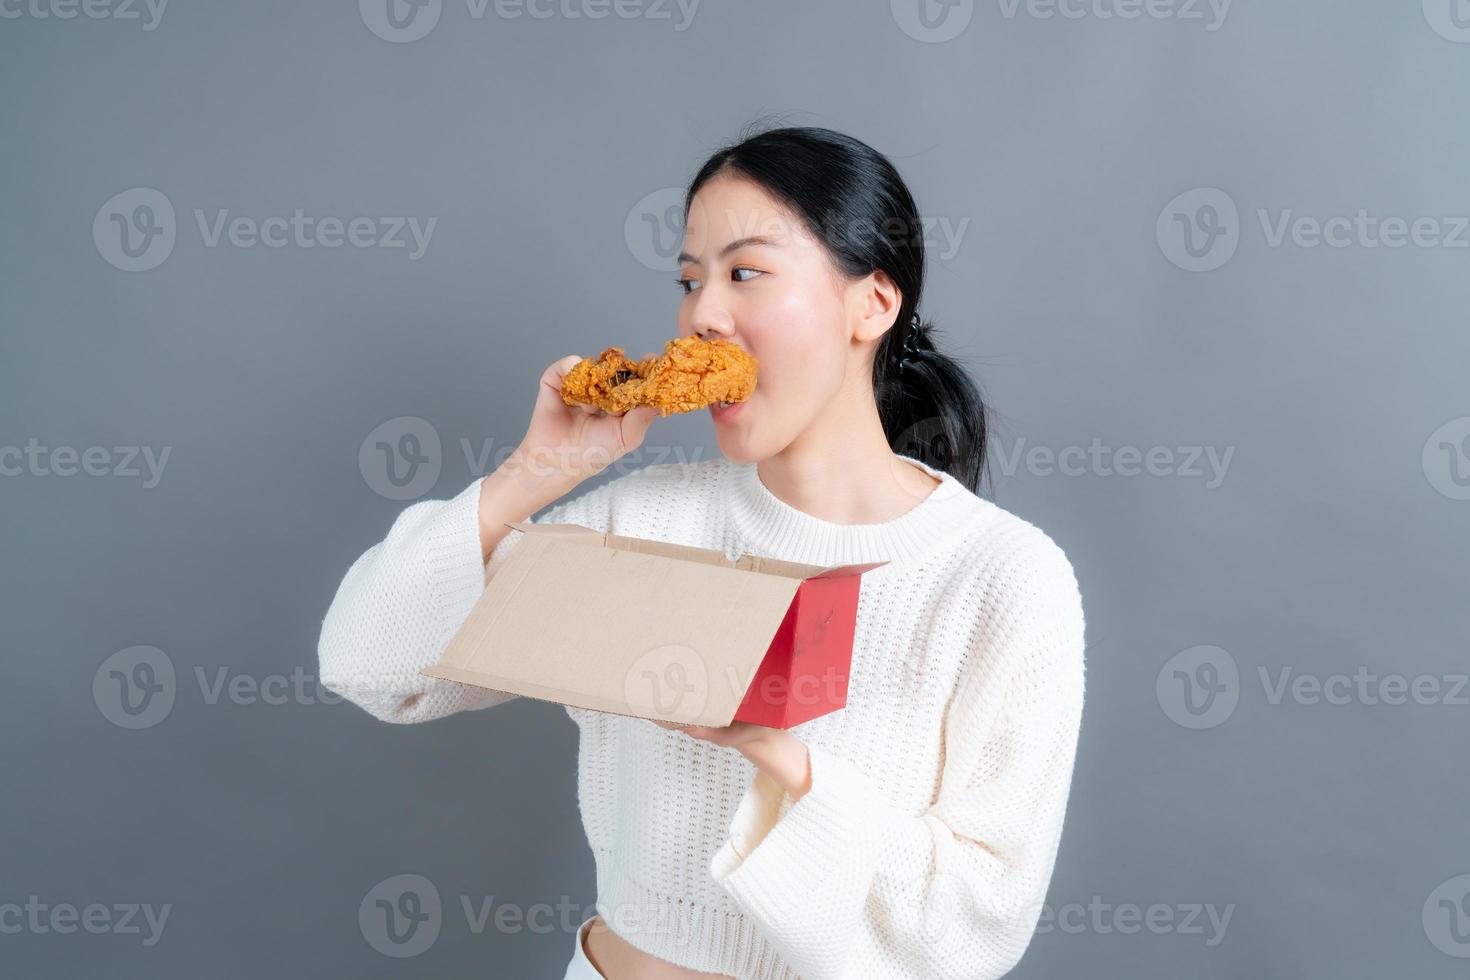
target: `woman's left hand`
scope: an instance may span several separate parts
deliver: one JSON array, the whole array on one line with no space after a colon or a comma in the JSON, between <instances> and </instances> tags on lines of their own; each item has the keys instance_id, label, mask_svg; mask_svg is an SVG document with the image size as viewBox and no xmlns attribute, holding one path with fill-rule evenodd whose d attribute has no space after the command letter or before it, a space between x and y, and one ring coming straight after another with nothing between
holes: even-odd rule
<instances>
[{"instance_id":1,"label":"woman's left hand","mask_svg":"<svg viewBox=\"0 0 1470 980\"><path fill-rule=\"evenodd\" d=\"M664 728L685 733L691 737L725 747L740 747L758 739L766 738L773 734L786 734L781 730L746 722L734 722L724 727L688 725L651 719L654 724Z\"/></svg>"},{"instance_id":2,"label":"woman's left hand","mask_svg":"<svg viewBox=\"0 0 1470 980\"><path fill-rule=\"evenodd\" d=\"M806 744L788 731L744 722L733 722L725 727L686 725L650 719L655 725L724 747L735 747L778 784L794 800L803 797L811 787L810 760Z\"/></svg>"}]
</instances>

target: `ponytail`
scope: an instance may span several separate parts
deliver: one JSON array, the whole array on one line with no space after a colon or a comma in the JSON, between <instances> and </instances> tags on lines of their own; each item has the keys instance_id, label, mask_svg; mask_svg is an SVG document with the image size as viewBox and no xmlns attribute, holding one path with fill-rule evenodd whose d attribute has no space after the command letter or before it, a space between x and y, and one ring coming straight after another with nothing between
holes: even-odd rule
<instances>
[{"instance_id":1,"label":"ponytail","mask_svg":"<svg viewBox=\"0 0 1470 980\"><path fill-rule=\"evenodd\" d=\"M923 322L916 313L894 325L879 345L875 356L873 382L880 419L892 450L950 474L977 495L987 475L988 412L975 381L960 362L937 349L933 341L934 324Z\"/></svg>"}]
</instances>

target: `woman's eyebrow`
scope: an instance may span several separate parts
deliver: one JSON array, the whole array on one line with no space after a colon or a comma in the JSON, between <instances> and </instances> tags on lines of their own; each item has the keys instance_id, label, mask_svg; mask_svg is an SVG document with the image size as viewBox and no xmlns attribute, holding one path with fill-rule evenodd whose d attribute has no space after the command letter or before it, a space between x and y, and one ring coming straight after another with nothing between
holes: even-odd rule
<instances>
[{"instance_id":1,"label":"woman's eyebrow","mask_svg":"<svg viewBox=\"0 0 1470 980\"><path fill-rule=\"evenodd\" d=\"M749 246L758 246L779 247L779 242L764 236L750 236L731 241L721 249L719 255L723 257L741 248ZM676 259L680 263L686 263L699 264L698 260L687 252L681 251Z\"/></svg>"}]
</instances>

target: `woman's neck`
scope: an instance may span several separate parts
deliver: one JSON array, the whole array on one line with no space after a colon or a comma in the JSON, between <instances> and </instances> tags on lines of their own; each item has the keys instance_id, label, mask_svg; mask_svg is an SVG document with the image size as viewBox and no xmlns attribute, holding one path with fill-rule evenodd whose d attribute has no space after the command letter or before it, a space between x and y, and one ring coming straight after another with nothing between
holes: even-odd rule
<instances>
[{"instance_id":1,"label":"woman's neck","mask_svg":"<svg viewBox=\"0 0 1470 980\"><path fill-rule=\"evenodd\" d=\"M781 501L806 514L837 524L871 524L885 522L905 514L923 501L940 482L920 468L900 458L891 450L874 403L868 398L866 410L848 411L841 418L830 411L801 433L788 447L756 465L760 480Z\"/></svg>"}]
</instances>

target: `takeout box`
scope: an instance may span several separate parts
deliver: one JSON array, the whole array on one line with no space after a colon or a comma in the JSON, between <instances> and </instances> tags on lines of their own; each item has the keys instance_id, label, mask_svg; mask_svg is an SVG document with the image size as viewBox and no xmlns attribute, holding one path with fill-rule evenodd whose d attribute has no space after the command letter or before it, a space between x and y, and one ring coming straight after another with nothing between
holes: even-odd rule
<instances>
[{"instance_id":1,"label":"takeout box","mask_svg":"<svg viewBox=\"0 0 1470 980\"><path fill-rule=\"evenodd\" d=\"M743 721L785 729L845 707L861 574L887 562L833 566L808 565L749 555L732 559L723 552L598 531L579 525L518 522L507 525L525 535L500 566L437 664L423 669L423 674L556 703L662 721L715 726Z\"/></svg>"}]
</instances>

